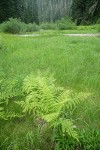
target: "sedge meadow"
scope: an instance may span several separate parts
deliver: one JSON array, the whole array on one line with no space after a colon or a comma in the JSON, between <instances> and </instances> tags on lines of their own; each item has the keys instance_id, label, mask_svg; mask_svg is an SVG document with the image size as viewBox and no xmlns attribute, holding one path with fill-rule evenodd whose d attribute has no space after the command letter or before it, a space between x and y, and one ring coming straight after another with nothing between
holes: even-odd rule
<instances>
[{"instance_id":1,"label":"sedge meadow","mask_svg":"<svg viewBox=\"0 0 100 150\"><path fill-rule=\"evenodd\" d=\"M100 150L100 0L1 0L0 3L0 150Z\"/></svg>"},{"instance_id":2,"label":"sedge meadow","mask_svg":"<svg viewBox=\"0 0 100 150\"><path fill-rule=\"evenodd\" d=\"M58 145L57 146L51 136L52 129L47 129L44 125L42 128L42 123L37 125L35 120L32 114L26 114L25 116L14 118L10 120L4 120L0 121L0 150L50 150L55 148L57 150L62 150L59 145L62 145L63 149L70 150L74 149L95 150L99 150L100 142L100 37L72 37L64 36L68 31L54 31L50 30L34 33L40 36L28 37L24 37L17 35L15 35L0 33L0 80L1 98L3 93L1 92L10 93L13 86L17 94L9 96L9 94L3 98L7 102L4 105L5 110L21 114L22 108L14 102L19 101L24 99L25 95L23 97L20 93L21 87L26 76L32 74L36 75L40 72L46 72L54 77L56 81L54 82L58 85L65 88L65 89L72 90L77 93L80 92L89 93L89 95L86 99L82 101L69 112L70 118L74 120L77 132L79 135L79 141L75 141L69 137L64 137L59 140L55 139L58 141ZM77 33L87 32L89 30L84 31L76 30ZM67 148L63 147L65 141ZM60 135L56 138L60 139ZM74 31L69 31L71 34ZM95 32L93 29L93 33ZM92 33L92 31L88 32Z\"/></svg>"}]
</instances>

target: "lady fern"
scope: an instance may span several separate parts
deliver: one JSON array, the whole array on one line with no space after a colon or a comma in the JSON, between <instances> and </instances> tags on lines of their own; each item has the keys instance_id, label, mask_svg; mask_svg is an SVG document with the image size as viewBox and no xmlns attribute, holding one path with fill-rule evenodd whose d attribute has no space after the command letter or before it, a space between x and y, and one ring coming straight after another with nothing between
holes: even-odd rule
<instances>
[{"instance_id":1,"label":"lady fern","mask_svg":"<svg viewBox=\"0 0 100 150\"><path fill-rule=\"evenodd\" d=\"M2 105L4 103L0 101L0 119L5 118L4 115L4 109Z\"/></svg>"},{"instance_id":2,"label":"lady fern","mask_svg":"<svg viewBox=\"0 0 100 150\"><path fill-rule=\"evenodd\" d=\"M10 100L14 100L16 98L14 97L23 96L23 91L22 93L21 86L19 89L18 80L14 79L13 80L11 79L6 80L2 79L0 82L0 119L4 119L6 120L11 119L17 117L21 117L22 115L11 111L10 109L9 111L8 105L10 102ZM6 107L7 109L4 108Z\"/></svg>"},{"instance_id":3,"label":"lady fern","mask_svg":"<svg viewBox=\"0 0 100 150\"><path fill-rule=\"evenodd\" d=\"M8 80L2 79L0 82L0 99L5 100L6 100L16 97L20 95L23 95L21 88L21 86L17 84L20 84L17 82L20 82L16 79L6 79Z\"/></svg>"},{"instance_id":4,"label":"lady fern","mask_svg":"<svg viewBox=\"0 0 100 150\"><path fill-rule=\"evenodd\" d=\"M60 129L60 132L62 132L62 135L68 134L70 136L78 140L78 136L76 131L74 130L74 126L72 121L67 114L69 110L72 111L72 108L76 106L80 101L84 99L84 97L85 97L89 96L83 93L74 93L73 91L69 90L64 90L64 89L57 86L56 87L55 81L53 78L46 76L42 76L40 75L36 76L30 75L25 78L23 85L23 92L24 92L26 96L25 101L23 101L15 102L22 106L23 110L23 112L27 112L31 113L34 112L38 118L42 118L48 125L48 126L53 128L54 129ZM59 130L58 131L59 133Z\"/></svg>"}]
</instances>

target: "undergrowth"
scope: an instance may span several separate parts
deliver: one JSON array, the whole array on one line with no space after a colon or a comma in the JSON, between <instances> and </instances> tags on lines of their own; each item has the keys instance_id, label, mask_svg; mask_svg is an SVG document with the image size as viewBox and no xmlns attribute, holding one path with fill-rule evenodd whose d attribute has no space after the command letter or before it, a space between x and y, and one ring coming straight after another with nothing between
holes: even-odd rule
<instances>
[{"instance_id":1,"label":"undergrowth","mask_svg":"<svg viewBox=\"0 0 100 150\"><path fill-rule=\"evenodd\" d=\"M21 22L21 20L16 18L12 19L14 18L9 18L9 20L5 22L2 23L0 27L2 32L6 33L17 34L21 33L30 32L38 31L39 29L38 25L34 24L36 23L31 24L33 23L26 24L23 22Z\"/></svg>"},{"instance_id":2,"label":"undergrowth","mask_svg":"<svg viewBox=\"0 0 100 150\"><path fill-rule=\"evenodd\" d=\"M60 37L56 36L56 37L47 36L42 37L26 38L17 37L10 35L10 39L8 35L4 35L0 37L0 107L0 150L22 150L23 148L27 150L95 150L99 150L100 144L100 120L99 122L100 114L100 104L99 102L100 98L99 89L100 85L99 78L99 38L94 37L88 38ZM55 79L50 76L43 75L35 73L39 69L42 71L50 67L50 72L55 70L54 75L57 80L55 83ZM36 75L27 75L33 70ZM86 92L91 90L92 94L90 97ZM64 86L64 88L58 86L58 82L62 86ZM81 93L78 91L85 91L85 93ZM73 90L70 89L73 87Z\"/></svg>"},{"instance_id":3,"label":"undergrowth","mask_svg":"<svg viewBox=\"0 0 100 150\"><path fill-rule=\"evenodd\" d=\"M21 22L21 20L16 18L12 19L14 18L9 18L9 20L5 22L3 22L0 26L0 30L6 33L10 33L15 34L29 32L39 31L41 29L46 30L50 29L49 30L53 29L54 30L67 30L76 29L76 25L70 20L72 19L66 19L62 18L62 19L54 23L50 23L46 22L42 23L39 25L37 25L34 23L25 24L24 22Z\"/></svg>"},{"instance_id":4,"label":"undergrowth","mask_svg":"<svg viewBox=\"0 0 100 150\"><path fill-rule=\"evenodd\" d=\"M24 79L24 81L19 84L17 80L1 81L0 86L0 95L1 93L0 100L0 120L2 120L1 129L2 136L0 134L1 145L1 149L5 150L6 148L15 150L18 149L23 149L23 148L32 150L33 149L38 150L36 149L50 150L48 149L59 150L73 150L71 149L77 150L78 148L83 149L91 149L95 148L97 150L99 143L99 132L96 130L83 130L78 127L73 119L72 114L76 107L78 105L91 95L88 93L76 93L71 90L66 90L62 87L56 86L55 79L51 76L43 75L39 74L38 76L31 74ZM11 132L9 128L8 131L9 136L6 136L5 133L7 129L7 125L12 130ZM17 126L20 126L18 130ZM20 112L18 114L19 108ZM3 125L5 127L2 129ZM98 140L95 139L98 137Z\"/></svg>"},{"instance_id":5,"label":"undergrowth","mask_svg":"<svg viewBox=\"0 0 100 150\"><path fill-rule=\"evenodd\" d=\"M49 30L60 31L64 31L65 34L65 30L69 32L70 33L75 33L80 32L78 33L82 32L81 33L87 32L85 33L89 32L92 33L96 33L100 32L100 24L98 23L94 25L86 26L76 26L74 22L69 18L62 18L62 19L55 22L43 22L38 25L34 23L25 24L24 22L21 22L21 20L16 18L9 18L9 20L4 22L0 24L0 32L15 34L19 34L31 32L31 33L36 31Z\"/></svg>"}]
</instances>

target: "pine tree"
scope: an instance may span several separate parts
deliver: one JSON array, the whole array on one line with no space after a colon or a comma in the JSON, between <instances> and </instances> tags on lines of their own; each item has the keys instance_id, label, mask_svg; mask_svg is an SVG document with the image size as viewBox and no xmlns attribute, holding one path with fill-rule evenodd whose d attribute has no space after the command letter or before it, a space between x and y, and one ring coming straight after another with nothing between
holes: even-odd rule
<instances>
[{"instance_id":1,"label":"pine tree","mask_svg":"<svg viewBox=\"0 0 100 150\"><path fill-rule=\"evenodd\" d=\"M76 20L77 25L78 25L82 24L80 23L87 24L95 23L100 16L100 1L98 0L85 0L87 1L79 0L73 0L72 9L72 16L74 20Z\"/></svg>"}]
</instances>

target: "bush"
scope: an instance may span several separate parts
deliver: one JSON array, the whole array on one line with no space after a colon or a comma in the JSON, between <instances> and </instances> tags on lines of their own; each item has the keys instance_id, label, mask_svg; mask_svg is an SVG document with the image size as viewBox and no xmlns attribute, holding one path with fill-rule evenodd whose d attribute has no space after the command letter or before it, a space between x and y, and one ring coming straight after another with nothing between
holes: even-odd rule
<instances>
[{"instance_id":1,"label":"bush","mask_svg":"<svg viewBox=\"0 0 100 150\"><path fill-rule=\"evenodd\" d=\"M45 22L45 23L40 24L40 28L46 30L53 30L57 29L57 28L56 24L52 23Z\"/></svg>"},{"instance_id":2,"label":"bush","mask_svg":"<svg viewBox=\"0 0 100 150\"><path fill-rule=\"evenodd\" d=\"M100 32L100 24L93 24L95 25L85 26L79 26L78 25L77 30L98 30L96 31Z\"/></svg>"},{"instance_id":3,"label":"bush","mask_svg":"<svg viewBox=\"0 0 100 150\"><path fill-rule=\"evenodd\" d=\"M34 23L32 23L34 24L30 23L28 24L27 25L27 32L30 32L39 31L39 26Z\"/></svg>"},{"instance_id":4,"label":"bush","mask_svg":"<svg viewBox=\"0 0 100 150\"><path fill-rule=\"evenodd\" d=\"M61 20L56 22L57 26L59 30L72 30L76 29L76 27L75 23L70 20L72 19L66 19L62 18Z\"/></svg>"},{"instance_id":5,"label":"bush","mask_svg":"<svg viewBox=\"0 0 100 150\"><path fill-rule=\"evenodd\" d=\"M100 18L99 18L96 23L96 24L100 24Z\"/></svg>"},{"instance_id":6,"label":"bush","mask_svg":"<svg viewBox=\"0 0 100 150\"><path fill-rule=\"evenodd\" d=\"M34 23L32 24L33 23L26 24L23 22L20 21L22 20L15 18L16 19L10 18L9 20L5 22L0 25L0 31L2 31L6 33L18 34L19 33L31 32L38 31L39 30L39 26Z\"/></svg>"},{"instance_id":7,"label":"bush","mask_svg":"<svg viewBox=\"0 0 100 150\"><path fill-rule=\"evenodd\" d=\"M15 34L22 32L25 32L26 30L26 24L20 21L22 20L15 18L16 19L11 18L9 20L1 24L2 31L6 33L10 33Z\"/></svg>"},{"instance_id":8,"label":"bush","mask_svg":"<svg viewBox=\"0 0 100 150\"><path fill-rule=\"evenodd\" d=\"M98 32L100 32L100 24L98 27Z\"/></svg>"}]
</instances>

